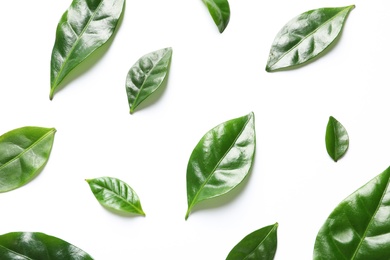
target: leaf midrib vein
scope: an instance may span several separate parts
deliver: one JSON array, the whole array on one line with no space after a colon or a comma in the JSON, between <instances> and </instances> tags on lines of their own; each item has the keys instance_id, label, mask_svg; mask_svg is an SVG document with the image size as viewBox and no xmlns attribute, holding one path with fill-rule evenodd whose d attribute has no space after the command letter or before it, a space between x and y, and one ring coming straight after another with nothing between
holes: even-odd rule
<instances>
[{"instance_id":1,"label":"leaf midrib vein","mask_svg":"<svg viewBox=\"0 0 390 260\"><path fill-rule=\"evenodd\" d=\"M92 13L91 17L88 22L79 35L78 36L76 32L77 39L73 45L71 49L68 53L63 63L62 64L60 69L54 82L52 86L53 89L56 88L57 82L64 68L67 63L69 58L85 32L90 24L93 20L95 16L100 10L101 5L103 4L103 0L99 3L99 4L95 11ZM73 32L75 32L72 27L67 20L66 22L68 23Z\"/></svg>"},{"instance_id":2,"label":"leaf midrib vein","mask_svg":"<svg viewBox=\"0 0 390 260\"><path fill-rule=\"evenodd\" d=\"M205 186L213 176L216 170L220 164L226 156L230 151L237 140L245 129L247 125L252 118L252 114L251 116L245 123L243 127L235 139L227 150L215 166L209 175L199 189L194 198L189 209L191 209L194 205L197 198Z\"/></svg>"},{"instance_id":3,"label":"leaf midrib vein","mask_svg":"<svg viewBox=\"0 0 390 260\"><path fill-rule=\"evenodd\" d=\"M372 215L370 220L361 239L361 240L358 245L351 259L351 260L355 259L355 258L365 239L368 232L368 230L371 225L371 224L381 205L384 197L389 186L389 181L390 179L388 177L387 181L386 186L380 200L379 201L378 205L373 215Z\"/></svg>"},{"instance_id":4,"label":"leaf midrib vein","mask_svg":"<svg viewBox=\"0 0 390 260\"><path fill-rule=\"evenodd\" d=\"M274 224L272 228L267 234L260 242L257 247L250 252L243 260L248 259L249 255L251 255L256 249L260 247L260 246L271 234L275 229L276 228L276 224Z\"/></svg>"},{"instance_id":5,"label":"leaf midrib vein","mask_svg":"<svg viewBox=\"0 0 390 260\"><path fill-rule=\"evenodd\" d=\"M50 129L50 131L49 131L41 137L36 141L29 146L16 156L9 161L4 164L1 166L0 167L0 171L5 168L10 164L12 163L21 157L26 153L30 151L31 150L43 140L48 136L54 132L56 130L54 129Z\"/></svg>"},{"instance_id":6,"label":"leaf midrib vein","mask_svg":"<svg viewBox=\"0 0 390 260\"><path fill-rule=\"evenodd\" d=\"M285 53L271 66L269 67L271 68L274 66L283 59L286 55L295 50L297 46L298 46L304 41L314 34L320 29L324 27L324 26L328 24L336 18L341 13L347 10L348 8L348 10L352 7L350 6L347 7L341 11L337 13L332 17L327 20L320 26L314 30L301 40L289 50Z\"/></svg>"},{"instance_id":7,"label":"leaf midrib vein","mask_svg":"<svg viewBox=\"0 0 390 260\"><path fill-rule=\"evenodd\" d=\"M6 250L11 252L15 254L16 255L20 256L28 260L33 260L33 259L19 253L15 251L3 246L4 245L0 245L0 247L5 248Z\"/></svg>"}]
</instances>

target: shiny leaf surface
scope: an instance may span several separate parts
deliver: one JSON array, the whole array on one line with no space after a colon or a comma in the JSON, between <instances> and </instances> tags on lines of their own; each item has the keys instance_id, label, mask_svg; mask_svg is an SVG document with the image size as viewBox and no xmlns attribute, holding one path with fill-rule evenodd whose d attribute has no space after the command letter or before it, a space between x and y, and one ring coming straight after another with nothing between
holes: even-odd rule
<instances>
[{"instance_id":1,"label":"shiny leaf surface","mask_svg":"<svg viewBox=\"0 0 390 260\"><path fill-rule=\"evenodd\" d=\"M254 113L248 115L227 121L215 127L209 131L203 136L194 149L190 157L187 168L187 191L188 209L186 215L186 220L194 205L204 200L210 199L224 194L230 191L243 181L252 166L255 152L255 130Z\"/></svg>"},{"instance_id":2,"label":"shiny leaf surface","mask_svg":"<svg viewBox=\"0 0 390 260\"><path fill-rule=\"evenodd\" d=\"M60 19L56 32L56 37L51 58L51 84L50 99L52 99L55 91L64 78L78 65L110 39L116 28L124 6L124 0L73 0L70 6Z\"/></svg>"},{"instance_id":3,"label":"shiny leaf surface","mask_svg":"<svg viewBox=\"0 0 390 260\"><path fill-rule=\"evenodd\" d=\"M275 38L271 48L268 61L266 67L266 71L272 71L304 64L316 57L329 47L339 35L342 30L346 19L349 13L354 7L354 5L336 8L322 8L308 11L299 15L287 23L279 32Z\"/></svg>"},{"instance_id":4,"label":"shiny leaf surface","mask_svg":"<svg viewBox=\"0 0 390 260\"><path fill-rule=\"evenodd\" d=\"M277 233L278 223L273 224L262 228L251 233L245 237L231 250L226 259L227 260L240 260L244 259L251 260L273 260L276 252L277 246Z\"/></svg>"},{"instance_id":5,"label":"shiny leaf surface","mask_svg":"<svg viewBox=\"0 0 390 260\"><path fill-rule=\"evenodd\" d=\"M21 187L35 177L40 171L48 160L52 147L56 130L53 128L31 127L29 126L15 129L6 133L0 137L0 192L6 192Z\"/></svg>"},{"instance_id":6,"label":"shiny leaf surface","mask_svg":"<svg viewBox=\"0 0 390 260\"><path fill-rule=\"evenodd\" d=\"M326 131L325 142L327 151L330 157L336 162L345 154L349 146L349 138L348 134L346 130L341 123L337 121L334 117L330 116L327 126Z\"/></svg>"},{"instance_id":7,"label":"shiny leaf surface","mask_svg":"<svg viewBox=\"0 0 390 260\"><path fill-rule=\"evenodd\" d=\"M142 209L141 204L139 198L133 189L129 185L122 181L118 179L110 177L102 177L98 178L86 180L90 187L92 192L101 205L106 207L120 212L127 213L132 213L139 214L144 216L145 214Z\"/></svg>"},{"instance_id":8,"label":"shiny leaf surface","mask_svg":"<svg viewBox=\"0 0 390 260\"><path fill-rule=\"evenodd\" d=\"M218 28L218 29L221 34L226 28L229 22L230 18L230 8L229 4L227 0L202 0L207 7L209 11L209 12Z\"/></svg>"},{"instance_id":9,"label":"shiny leaf surface","mask_svg":"<svg viewBox=\"0 0 390 260\"><path fill-rule=\"evenodd\" d=\"M5 260L25 260L29 259L44 260L92 260L93 258L81 249L63 240L43 233L35 232L13 232L1 235L0 236L0 259Z\"/></svg>"},{"instance_id":10,"label":"shiny leaf surface","mask_svg":"<svg viewBox=\"0 0 390 260\"><path fill-rule=\"evenodd\" d=\"M160 87L166 78L169 70L169 67L172 56L172 48L165 48L150 53L143 56L132 66L128 73L126 80L126 90L130 109L130 113L133 113L137 106Z\"/></svg>"},{"instance_id":11,"label":"shiny leaf surface","mask_svg":"<svg viewBox=\"0 0 390 260\"><path fill-rule=\"evenodd\" d=\"M390 180L390 166L382 173L357 190L339 204L329 216L320 230L317 236L314 249L314 259L352 259L356 260L379 259L390 259L390 188L389 184Z\"/></svg>"}]
</instances>

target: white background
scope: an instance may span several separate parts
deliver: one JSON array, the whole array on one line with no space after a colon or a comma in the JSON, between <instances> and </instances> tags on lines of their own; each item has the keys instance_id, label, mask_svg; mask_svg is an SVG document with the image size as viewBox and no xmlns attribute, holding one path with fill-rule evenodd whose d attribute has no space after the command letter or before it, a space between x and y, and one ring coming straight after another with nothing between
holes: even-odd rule
<instances>
[{"instance_id":1,"label":"white background","mask_svg":"<svg viewBox=\"0 0 390 260\"><path fill-rule=\"evenodd\" d=\"M320 1L286 0L274 1L230 0L231 20L224 33L220 35L202 0L127 0L123 19L113 39L94 65L82 71L72 73L63 89L56 93L53 100L49 101L50 79L50 61L57 23L72 1L47 0L33 1L1 1L0 111L1 117L0 134L27 125L57 128L53 149L46 166L39 176L23 187L0 195L1 222L0 234L16 231L30 231L41 232L61 238L81 248L97 260L128 259L224 259L232 248L246 235L264 226L279 222L276 259L311 259L317 232L333 209L347 196L390 166L389 45L390 1L336 0ZM184 218L187 207L186 190L186 166L192 150L203 135L213 127L227 120L251 113L255 112L257 143L255 162L249 178L231 194L198 205L185 222ZM265 71L269 50L275 36L285 23L302 12L322 7L336 7L356 4L350 14L338 43L328 54L308 65L295 70L271 73ZM128 71L141 55L166 47L174 48L168 86L130 116L124 83ZM111 175L126 182L139 194L146 217L125 217L114 214L98 204L84 179ZM327 154L324 140L327 121L331 114L344 125L350 135L350 146L346 156L335 164Z\"/></svg>"}]
</instances>

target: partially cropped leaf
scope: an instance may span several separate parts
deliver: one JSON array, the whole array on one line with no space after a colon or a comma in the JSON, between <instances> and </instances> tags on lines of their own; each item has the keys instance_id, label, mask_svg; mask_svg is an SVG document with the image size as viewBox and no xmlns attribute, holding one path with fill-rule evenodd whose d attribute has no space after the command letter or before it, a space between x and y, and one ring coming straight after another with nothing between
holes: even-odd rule
<instances>
[{"instance_id":1,"label":"partially cropped leaf","mask_svg":"<svg viewBox=\"0 0 390 260\"><path fill-rule=\"evenodd\" d=\"M209 12L218 28L219 32L222 33L226 28L229 22L230 18L230 8L229 4L227 0L202 0L207 7L209 11Z\"/></svg>"},{"instance_id":2,"label":"partially cropped leaf","mask_svg":"<svg viewBox=\"0 0 390 260\"><path fill-rule=\"evenodd\" d=\"M70 6L61 18L57 27L55 43L52 51L51 62L51 84L50 99L52 99L55 91L64 78L78 65L99 48L105 44L112 36L116 28L123 9L125 0L73 0Z\"/></svg>"},{"instance_id":3,"label":"partially cropped leaf","mask_svg":"<svg viewBox=\"0 0 390 260\"><path fill-rule=\"evenodd\" d=\"M273 224L262 228L251 233L242 239L230 252L226 259L227 260L240 260L244 259L249 260L273 260L276 252L277 246L277 233L278 223Z\"/></svg>"},{"instance_id":4,"label":"partially cropped leaf","mask_svg":"<svg viewBox=\"0 0 390 260\"><path fill-rule=\"evenodd\" d=\"M21 187L35 177L40 171L46 163L49 157L52 147L56 130L52 128L32 127L28 126L12 130L0 136L0 192L6 192Z\"/></svg>"},{"instance_id":5,"label":"partially cropped leaf","mask_svg":"<svg viewBox=\"0 0 390 260\"><path fill-rule=\"evenodd\" d=\"M338 205L329 216L320 230L317 236L314 249L314 260L343 259L359 260L378 259L390 259L390 167L353 193Z\"/></svg>"},{"instance_id":6,"label":"partially cropped leaf","mask_svg":"<svg viewBox=\"0 0 390 260\"><path fill-rule=\"evenodd\" d=\"M0 259L5 260L57 260L92 260L93 258L88 254L79 248L59 238L38 232L13 232L1 235L0 236Z\"/></svg>"},{"instance_id":7,"label":"partially cropped leaf","mask_svg":"<svg viewBox=\"0 0 390 260\"><path fill-rule=\"evenodd\" d=\"M215 127L209 131L203 136L194 149L190 157L187 168L187 191L188 209L186 215L187 219L193 207L199 202L222 195L230 191L243 181L247 175L253 163L255 151L255 130L254 113L248 115L227 121Z\"/></svg>"},{"instance_id":8,"label":"partially cropped leaf","mask_svg":"<svg viewBox=\"0 0 390 260\"><path fill-rule=\"evenodd\" d=\"M308 11L299 15L287 23L279 32L275 38L270 51L268 62L266 66L266 71L272 71L304 64L313 59L326 50L335 40L340 35L346 19L349 13L355 6L350 6L335 8L322 8Z\"/></svg>"},{"instance_id":9,"label":"partially cropped leaf","mask_svg":"<svg viewBox=\"0 0 390 260\"><path fill-rule=\"evenodd\" d=\"M131 68L128 73L126 80L126 90L130 109L130 113L133 113L137 106L141 103L161 86L167 76L169 71L169 67L172 55L172 48L165 48L147 54L141 57Z\"/></svg>"},{"instance_id":10,"label":"partially cropped leaf","mask_svg":"<svg viewBox=\"0 0 390 260\"><path fill-rule=\"evenodd\" d=\"M349 138L348 134L346 130L341 123L337 121L334 117L330 116L329 119L326 130L326 134L325 138L326 146L327 151L330 157L336 162L345 154L349 146Z\"/></svg>"},{"instance_id":11,"label":"partially cropped leaf","mask_svg":"<svg viewBox=\"0 0 390 260\"><path fill-rule=\"evenodd\" d=\"M132 213L136 214L145 215L145 213L143 212L139 198L133 189L129 185L122 181L118 179L110 177L99 177L101 178L90 179L86 180L90 187L92 192L100 204L108 208L124 213Z\"/></svg>"}]
</instances>

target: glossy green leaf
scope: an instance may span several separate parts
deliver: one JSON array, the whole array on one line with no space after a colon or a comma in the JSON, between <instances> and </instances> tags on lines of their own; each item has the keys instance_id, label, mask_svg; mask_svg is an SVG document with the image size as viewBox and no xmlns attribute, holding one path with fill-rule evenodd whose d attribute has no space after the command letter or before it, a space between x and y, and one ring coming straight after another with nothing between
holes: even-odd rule
<instances>
[{"instance_id":1,"label":"glossy green leaf","mask_svg":"<svg viewBox=\"0 0 390 260\"><path fill-rule=\"evenodd\" d=\"M105 44L112 36L116 28L123 9L125 0L73 0L70 6L61 18L57 27L55 43L52 51L51 62L51 84L50 99L52 99L55 91L66 76L78 65L99 48Z\"/></svg>"},{"instance_id":2,"label":"glossy green leaf","mask_svg":"<svg viewBox=\"0 0 390 260\"><path fill-rule=\"evenodd\" d=\"M0 192L6 192L21 187L35 177L40 171L46 163L49 157L52 147L56 130L52 128L32 127L28 126L12 130L0 136Z\"/></svg>"},{"instance_id":3,"label":"glossy green leaf","mask_svg":"<svg viewBox=\"0 0 390 260\"><path fill-rule=\"evenodd\" d=\"M325 142L327 151L330 157L336 162L345 154L349 146L349 138L348 134L346 130L341 123L337 121L334 117L330 116L329 119L326 130Z\"/></svg>"},{"instance_id":4,"label":"glossy green leaf","mask_svg":"<svg viewBox=\"0 0 390 260\"><path fill-rule=\"evenodd\" d=\"M90 179L86 180L90 187L92 192L101 205L119 212L126 213L132 213L139 214L145 216L145 213L143 212L139 198L133 189L129 185L122 181L118 179L110 177L99 177L101 178Z\"/></svg>"},{"instance_id":5,"label":"glossy green leaf","mask_svg":"<svg viewBox=\"0 0 390 260\"><path fill-rule=\"evenodd\" d=\"M382 173L357 190L339 204L329 216L320 230L317 236L314 249L314 260L342 259L365 260L372 259L390 259L390 178L390 166Z\"/></svg>"},{"instance_id":6,"label":"glossy green leaf","mask_svg":"<svg viewBox=\"0 0 390 260\"><path fill-rule=\"evenodd\" d=\"M254 113L248 115L227 121L215 127L209 131L203 136L194 149L190 157L187 168L187 191L188 209L186 215L186 220L192 208L199 202L222 195L230 191L243 181L247 175L253 163L255 151L255 130Z\"/></svg>"},{"instance_id":7,"label":"glossy green leaf","mask_svg":"<svg viewBox=\"0 0 390 260\"><path fill-rule=\"evenodd\" d=\"M268 61L266 67L266 71L270 72L279 69L292 67L304 64L318 56L331 45L340 34L344 25L346 19L349 13L355 6L350 6L335 8L322 8L308 11L299 15L287 23L279 32L275 38L271 48Z\"/></svg>"},{"instance_id":8,"label":"glossy green leaf","mask_svg":"<svg viewBox=\"0 0 390 260\"><path fill-rule=\"evenodd\" d=\"M0 235L0 259L5 260L82 260L92 260L93 258L85 252L79 248L63 240L43 233L35 232L14 232Z\"/></svg>"},{"instance_id":9,"label":"glossy green leaf","mask_svg":"<svg viewBox=\"0 0 390 260\"><path fill-rule=\"evenodd\" d=\"M219 32L222 33L226 28L229 22L230 18L230 8L229 4L227 0L202 0L207 7L209 11L209 12L218 28Z\"/></svg>"},{"instance_id":10,"label":"glossy green leaf","mask_svg":"<svg viewBox=\"0 0 390 260\"><path fill-rule=\"evenodd\" d=\"M133 113L137 106L141 103L161 86L168 74L169 70L169 66L171 61L172 55L172 48L165 48L147 54L141 57L131 68L128 73L126 80L126 90L130 109L130 113Z\"/></svg>"},{"instance_id":11,"label":"glossy green leaf","mask_svg":"<svg viewBox=\"0 0 390 260\"><path fill-rule=\"evenodd\" d=\"M277 247L277 233L278 223L273 224L262 228L253 232L246 236L231 250L226 259L227 260L240 260L244 259L251 260L270 260L274 259Z\"/></svg>"}]
</instances>

